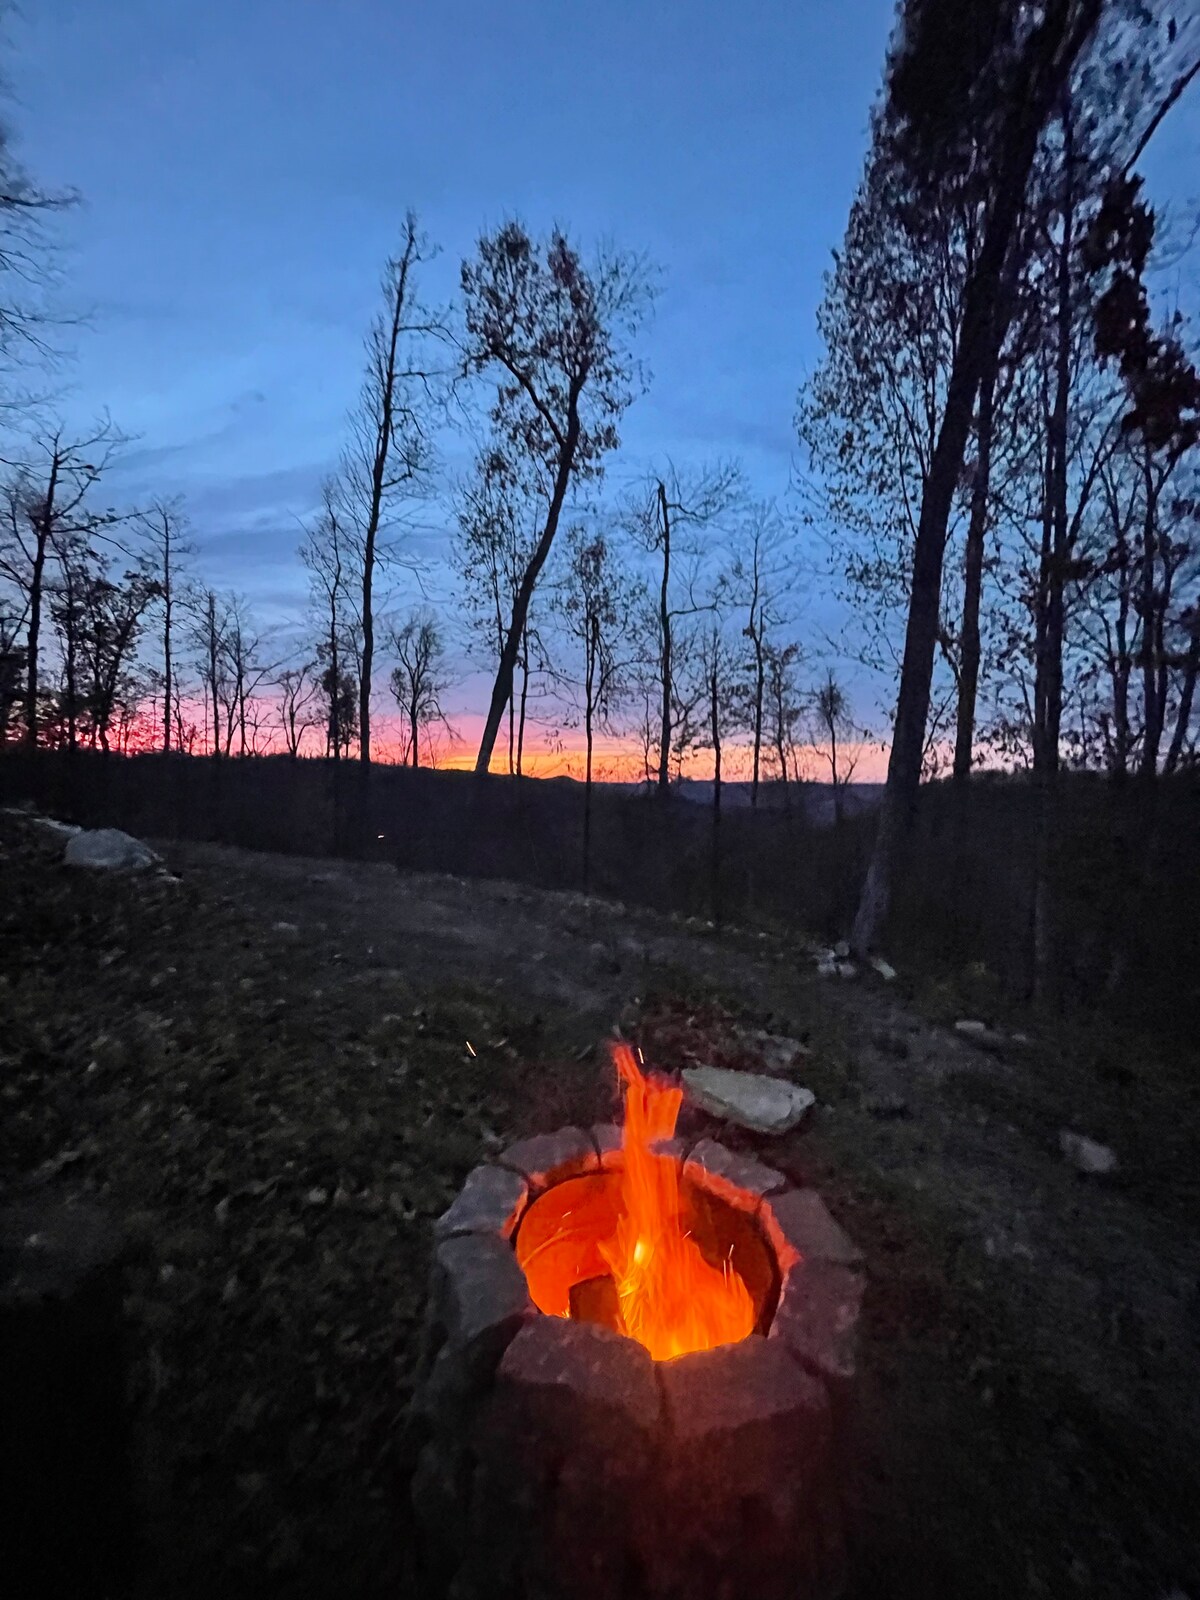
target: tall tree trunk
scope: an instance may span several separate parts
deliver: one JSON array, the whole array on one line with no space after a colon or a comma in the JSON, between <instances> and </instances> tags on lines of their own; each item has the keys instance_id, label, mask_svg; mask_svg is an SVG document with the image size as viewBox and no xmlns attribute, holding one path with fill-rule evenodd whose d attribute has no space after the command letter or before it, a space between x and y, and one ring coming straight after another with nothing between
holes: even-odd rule
<instances>
[{"instance_id":1,"label":"tall tree trunk","mask_svg":"<svg viewBox=\"0 0 1200 1600\"><path fill-rule=\"evenodd\" d=\"M213 729L212 753L215 758L220 756L220 732L218 686L218 668L217 664L218 646L216 623L215 594L210 590L207 596L207 629L209 684L212 705Z\"/></svg>"},{"instance_id":2,"label":"tall tree trunk","mask_svg":"<svg viewBox=\"0 0 1200 1600\"><path fill-rule=\"evenodd\" d=\"M669 766L672 731L671 725L672 663L672 624L669 597L671 550L671 531L670 508L664 483L660 481L657 486L662 538L662 567L659 603L661 699L659 763L657 784L659 796L666 799L670 792Z\"/></svg>"},{"instance_id":3,"label":"tall tree trunk","mask_svg":"<svg viewBox=\"0 0 1200 1600\"><path fill-rule=\"evenodd\" d=\"M518 778L523 777L523 751L526 722L529 679L529 650L527 630L522 634L520 664L522 672L517 731L516 774Z\"/></svg>"},{"instance_id":4,"label":"tall tree trunk","mask_svg":"<svg viewBox=\"0 0 1200 1600\"><path fill-rule=\"evenodd\" d=\"M170 753L173 692L173 670L172 637L173 603L169 537L164 539L164 576L163 583L164 617L163 647L164 655L164 686L163 747L164 753Z\"/></svg>"},{"instance_id":5,"label":"tall tree trunk","mask_svg":"<svg viewBox=\"0 0 1200 1600\"><path fill-rule=\"evenodd\" d=\"M593 640L588 640L585 691L585 785L583 827L583 891L586 895L590 890L591 820L592 810L594 727L595 655L595 644Z\"/></svg>"},{"instance_id":6,"label":"tall tree trunk","mask_svg":"<svg viewBox=\"0 0 1200 1600\"><path fill-rule=\"evenodd\" d=\"M764 652L761 639L757 631L754 637L755 659L755 689L753 735L753 752L751 798L751 808L757 808L759 791L762 743L765 678Z\"/></svg>"},{"instance_id":7,"label":"tall tree trunk","mask_svg":"<svg viewBox=\"0 0 1200 1600\"><path fill-rule=\"evenodd\" d=\"M909 832L919 790L937 632L942 568L949 517L960 474L1001 280L1028 185L1029 175L1041 131L1077 56L1098 20L1103 0L1085 0L1072 31L1065 0L1045 6L1041 26L1050 47L1045 60L1032 62L1025 97L1014 102L996 138L1001 154L994 198L980 251L967 279L959 336L937 440L923 494L914 551L910 606L888 773L875 842L851 936L856 953L864 957L877 940L887 913L899 854ZM999 307L1001 323L1009 313Z\"/></svg>"},{"instance_id":8,"label":"tall tree trunk","mask_svg":"<svg viewBox=\"0 0 1200 1600\"><path fill-rule=\"evenodd\" d=\"M555 481L541 537L519 585L493 688L489 709L475 765L476 774L487 774L506 704L512 693L518 653L526 627L532 594L552 546L569 484L580 433L578 409L579 385L569 397L568 425L559 457Z\"/></svg>"},{"instance_id":9,"label":"tall tree trunk","mask_svg":"<svg viewBox=\"0 0 1200 1600\"><path fill-rule=\"evenodd\" d=\"M1072 328L1071 275L1074 240L1074 152L1072 111L1068 102L1063 113L1064 199L1058 264L1054 398L1047 438L1047 510L1044 518L1040 594L1045 610L1037 668L1040 692L1034 691L1041 715L1034 742L1034 770L1037 813L1032 921L1033 993L1038 1000L1048 999L1052 987L1055 949L1051 880L1058 826L1058 784L1062 704L1066 569L1069 557L1068 472L1071 332Z\"/></svg>"},{"instance_id":10,"label":"tall tree trunk","mask_svg":"<svg viewBox=\"0 0 1200 1600\"><path fill-rule=\"evenodd\" d=\"M57 444L52 456L46 494L38 514L29 595L29 618L27 628L26 740L31 750L36 750L39 730L40 654L40 635L45 563L53 527L60 466Z\"/></svg>"},{"instance_id":11,"label":"tall tree trunk","mask_svg":"<svg viewBox=\"0 0 1200 1600\"><path fill-rule=\"evenodd\" d=\"M1144 446L1143 475L1145 499L1142 540L1140 609L1142 618L1143 738L1140 768L1142 778L1150 782L1156 774L1162 727L1158 689L1158 623L1159 607L1156 593L1157 509L1150 450Z\"/></svg>"},{"instance_id":12,"label":"tall tree trunk","mask_svg":"<svg viewBox=\"0 0 1200 1600\"><path fill-rule=\"evenodd\" d=\"M722 788L722 752L720 730L718 669L715 661L710 673L710 707L711 731L714 753L714 773L710 874L710 896L712 921L720 925L722 913L720 875L721 867L720 833Z\"/></svg>"},{"instance_id":13,"label":"tall tree trunk","mask_svg":"<svg viewBox=\"0 0 1200 1600\"><path fill-rule=\"evenodd\" d=\"M1192 631L1186 660L1174 730L1163 769L1167 775L1177 770L1190 725L1198 674L1200 676L1200 613L1197 613L1191 624Z\"/></svg>"},{"instance_id":14,"label":"tall tree trunk","mask_svg":"<svg viewBox=\"0 0 1200 1600\"><path fill-rule=\"evenodd\" d=\"M410 702L409 711L411 750L411 765L415 770L419 765L418 739L419 735L419 714L417 694L414 689Z\"/></svg>"},{"instance_id":15,"label":"tall tree trunk","mask_svg":"<svg viewBox=\"0 0 1200 1600\"><path fill-rule=\"evenodd\" d=\"M973 484L964 565L964 589L953 778L960 787L967 783L972 767L978 684L981 654L980 609L989 502L993 414L998 348L993 336L989 357L981 378L978 403L977 426L978 456Z\"/></svg>"},{"instance_id":16,"label":"tall tree trunk","mask_svg":"<svg viewBox=\"0 0 1200 1600\"><path fill-rule=\"evenodd\" d=\"M1127 776L1130 749L1129 696L1130 659L1128 636L1130 605L1130 582L1128 548L1124 527L1117 523L1117 554L1119 578L1118 606L1115 624L1116 640L1116 656L1112 671L1114 734L1112 761L1113 776L1120 781Z\"/></svg>"}]
</instances>

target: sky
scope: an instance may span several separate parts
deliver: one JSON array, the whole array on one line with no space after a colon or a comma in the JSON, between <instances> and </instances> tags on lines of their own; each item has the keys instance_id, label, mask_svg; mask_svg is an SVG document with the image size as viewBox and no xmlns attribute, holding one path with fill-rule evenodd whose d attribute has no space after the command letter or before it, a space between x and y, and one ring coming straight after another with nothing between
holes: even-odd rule
<instances>
[{"instance_id":1,"label":"sky","mask_svg":"<svg viewBox=\"0 0 1200 1600\"><path fill-rule=\"evenodd\" d=\"M206 581L242 592L270 618L299 612L306 590L295 547L323 475L334 465L360 379L362 336L377 306L378 275L410 206L443 252L424 278L427 299L447 300L479 231L516 213L536 232L561 222L582 242L607 237L662 267L662 296L638 348L654 379L625 419L617 482L667 455L682 463L740 456L755 495L785 499L796 451L792 422L798 384L820 357L814 319L831 250L839 243L859 173L894 12L889 0L660 0L505 0L54 0L27 0L9 26L12 118L24 162L44 185L77 188L86 204L67 221L69 301L91 315L76 337L65 408L87 419L105 408L135 440L110 478L113 495L185 494ZM813 628L836 625L814 599Z\"/></svg>"}]
</instances>

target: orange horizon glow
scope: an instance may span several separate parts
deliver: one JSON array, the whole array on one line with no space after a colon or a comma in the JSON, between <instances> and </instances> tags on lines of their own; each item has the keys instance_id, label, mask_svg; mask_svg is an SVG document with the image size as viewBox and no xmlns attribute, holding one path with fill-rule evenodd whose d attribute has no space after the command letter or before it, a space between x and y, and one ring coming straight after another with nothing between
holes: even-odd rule
<instances>
[{"instance_id":1,"label":"orange horizon glow","mask_svg":"<svg viewBox=\"0 0 1200 1600\"><path fill-rule=\"evenodd\" d=\"M583 732L574 729L555 736L553 748L547 748L536 729L528 732L521 759L521 775L533 778L571 778L580 782L585 778L586 748ZM452 741L443 731L430 750L422 747L420 765L434 770L473 771L485 720L480 713L459 717ZM639 742L604 737L593 746L593 781L633 783L646 780L644 752ZM839 774L852 763L851 783L882 783L886 777L888 749L877 742L839 743ZM161 720L153 713L142 713L121 739L113 729L113 753L136 754L162 749ZM378 717L373 724L372 759L381 765L404 765L406 748L397 716ZM810 743L798 751L799 773L789 774L789 781L830 782L829 748ZM751 778L751 753L747 744L731 742L723 752L723 781L743 785ZM248 754L284 755L288 747L282 729L277 726L256 728ZM673 763L672 774L701 782L712 779L715 766L710 752L698 751L686 757L680 770ZM199 755L211 754L211 743L198 707L187 715L198 731L190 753ZM503 735L495 747L489 771L500 776L509 773L509 752ZM321 755L319 731L312 729L299 752L305 756ZM778 781L771 755L765 751L761 781L768 786ZM239 754L236 736L231 755ZM358 759L353 747L348 760Z\"/></svg>"}]
</instances>

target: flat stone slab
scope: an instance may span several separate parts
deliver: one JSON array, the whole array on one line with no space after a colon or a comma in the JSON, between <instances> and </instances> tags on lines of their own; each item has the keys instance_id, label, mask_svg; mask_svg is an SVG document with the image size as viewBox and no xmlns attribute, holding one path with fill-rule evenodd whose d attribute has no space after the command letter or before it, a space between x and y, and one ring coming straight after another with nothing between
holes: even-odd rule
<instances>
[{"instance_id":1,"label":"flat stone slab","mask_svg":"<svg viewBox=\"0 0 1200 1600\"><path fill-rule=\"evenodd\" d=\"M981 1049L993 1053L1001 1053L1009 1042L1005 1035L982 1021L970 1019L960 1019L955 1024L955 1031L957 1035Z\"/></svg>"},{"instance_id":2,"label":"flat stone slab","mask_svg":"<svg viewBox=\"0 0 1200 1600\"><path fill-rule=\"evenodd\" d=\"M816 1103L812 1091L777 1078L707 1066L684 1069L682 1076L687 1096L692 1103L711 1115L757 1132L781 1135L795 1127Z\"/></svg>"},{"instance_id":3,"label":"flat stone slab","mask_svg":"<svg viewBox=\"0 0 1200 1600\"><path fill-rule=\"evenodd\" d=\"M758 1215L759 1221L775 1251L780 1271L785 1274L799 1261L823 1261L845 1266L856 1266L863 1261L862 1253L835 1221L815 1190L801 1189L765 1197Z\"/></svg>"},{"instance_id":4,"label":"flat stone slab","mask_svg":"<svg viewBox=\"0 0 1200 1600\"><path fill-rule=\"evenodd\" d=\"M684 1167L684 1175L737 1208L744 1210L755 1210L763 1196L783 1190L786 1186L786 1179L768 1166L753 1159L730 1151L714 1140L701 1140L693 1149Z\"/></svg>"},{"instance_id":5,"label":"flat stone slab","mask_svg":"<svg viewBox=\"0 0 1200 1600\"><path fill-rule=\"evenodd\" d=\"M553 1133L535 1135L516 1143L496 1158L500 1164L522 1174L535 1189L543 1189L568 1177L599 1168L597 1152L590 1138L578 1128L566 1127Z\"/></svg>"},{"instance_id":6,"label":"flat stone slab","mask_svg":"<svg viewBox=\"0 0 1200 1600\"><path fill-rule=\"evenodd\" d=\"M768 1337L782 1342L804 1367L834 1390L844 1390L853 1380L856 1368L857 1329L865 1283L863 1273L851 1267L816 1259L796 1263L786 1276Z\"/></svg>"},{"instance_id":7,"label":"flat stone slab","mask_svg":"<svg viewBox=\"0 0 1200 1600\"><path fill-rule=\"evenodd\" d=\"M506 1239L511 1236L528 1196L528 1184L518 1171L482 1164L471 1171L463 1187L449 1208L434 1224L435 1237L444 1238L463 1233L492 1233Z\"/></svg>"},{"instance_id":8,"label":"flat stone slab","mask_svg":"<svg viewBox=\"0 0 1200 1600\"><path fill-rule=\"evenodd\" d=\"M452 1343L461 1348L472 1346L496 1332L496 1338L503 1338L502 1329L511 1332L524 1317L534 1315L524 1275L509 1244L488 1234L466 1234L442 1240L434 1254L434 1291L435 1313Z\"/></svg>"}]
</instances>

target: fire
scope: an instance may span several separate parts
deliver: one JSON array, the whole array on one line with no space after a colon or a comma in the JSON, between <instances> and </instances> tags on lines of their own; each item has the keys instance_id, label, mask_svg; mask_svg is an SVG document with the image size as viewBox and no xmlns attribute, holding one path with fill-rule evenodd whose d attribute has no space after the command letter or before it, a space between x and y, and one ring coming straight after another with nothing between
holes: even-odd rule
<instances>
[{"instance_id":1,"label":"fire","mask_svg":"<svg viewBox=\"0 0 1200 1600\"><path fill-rule=\"evenodd\" d=\"M632 1050L623 1044L613 1046L615 1064L626 1089L619 1219L614 1234L598 1246L615 1282L622 1331L643 1344L657 1361L738 1341L752 1333L756 1311L747 1286L728 1261L716 1266L707 1261L683 1224L677 1160L655 1152L654 1145L673 1134L682 1099L682 1089L643 1075Z\"/></svg>"}]
</instances>

